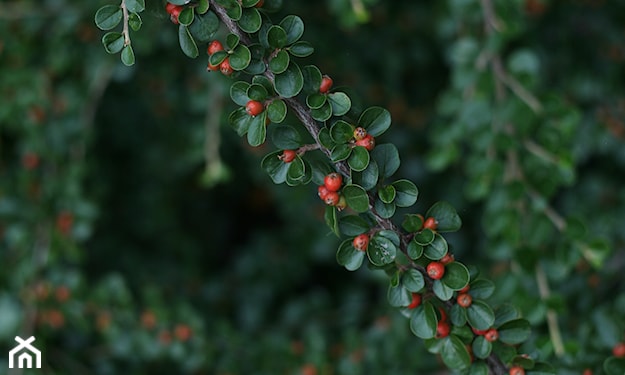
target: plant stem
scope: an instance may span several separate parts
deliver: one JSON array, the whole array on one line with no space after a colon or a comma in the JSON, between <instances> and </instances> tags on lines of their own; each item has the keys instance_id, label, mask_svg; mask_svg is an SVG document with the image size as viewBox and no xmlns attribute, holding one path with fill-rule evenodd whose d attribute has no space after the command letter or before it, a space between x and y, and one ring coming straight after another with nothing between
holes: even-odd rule
<instances>
[{"instance_id":1,"label":"plant stem","mask_svg":"<svg viewBox=\"0 0 625 375\"><path fill-rule=\"evenodd\" d=\"M130 36L129 31L129 15L128 10L126 4L126 0L122 0L120 6L122 10L123 14L123 27L122 34L124 38L124 46L127 46L131 44Z\"/></svg>"}]
</instances>

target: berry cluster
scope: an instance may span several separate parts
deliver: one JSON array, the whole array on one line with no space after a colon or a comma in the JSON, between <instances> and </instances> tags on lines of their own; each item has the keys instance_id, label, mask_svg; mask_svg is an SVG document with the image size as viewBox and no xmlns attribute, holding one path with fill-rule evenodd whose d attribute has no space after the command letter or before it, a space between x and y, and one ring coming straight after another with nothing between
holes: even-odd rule
<instances>
[{"instance_id":1,"label":"berry cluster","mask_svg":"<svg viewBox=\"0 0 625 375\"><path fill-rule=\"evenodd\" d=\"M344 209L347 205L345 197L339 194L339 191L341 188L343 180L341 175L335 172L333 172L325 176L324 180L324 184L318 187L318 195L327 205L336 207L340 210Z\"/></svg>"},{"instance_id":2,"label":"berry cluster","mask_svg":"<svg viewBox=\"0 0 625 375\"><path fill-rule=\"evenodd\" d=\"M355 146L361 146L368 150L368 151L372 151L375 146L375 139L372 135L367 133L366 129L362 127L356 127L354 131L353 137Z\"/></svg>"},{"instance_id":3,"label":"berry cluster","mask_svg":"<svg viewBox=\"0 0 625 375\"><path fill-rule=\"evenodd\" d=\"M219 64L212 65L210 61L210 56L211 56L218 52L224 51L224 47L223 47L222 43L217 40L212 40L209 44L207 48L207 53L209 57L209 61L207 66L207 70L211 71L215 71L219 70L223 74L227 76L231 76L234 71L229 62L229 57L225 57Z\"/></svg>"}]
</instances>

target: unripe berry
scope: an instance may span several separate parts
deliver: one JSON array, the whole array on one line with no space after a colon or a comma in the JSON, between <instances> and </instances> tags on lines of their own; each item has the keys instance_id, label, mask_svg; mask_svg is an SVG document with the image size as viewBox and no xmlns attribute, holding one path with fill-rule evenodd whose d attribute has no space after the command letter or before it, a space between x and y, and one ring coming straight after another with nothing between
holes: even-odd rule
<instances>
[{"instance_id":1,"label":"unripe berry","mask_svg":"<svg viewBox=\"0 0 625 375\"><path fill-rule=\"evenodd\" d=\"M224 50L223 46L221 42L217 40L214 40L210 42L207 48L207 53L209 56L219 51L223 51Z\"/></svg>"},{"instance_id":2,"label":"unripe berry","mask_svg":"<svg viewBox=\"0 0 625 375\"><path fill-rule=\"evenodd\" d=\"M333 81L329 76L325 75L322 78L319 90L319 92L323 94L328 92L331 88L333 84Z\"/></svg>"},{"instance_id":3,"label":"unripe berry","mask_svg":"<svg viewBox=\"0 0 625 375\"><path fill-rule=\"evenodd\" d=\"M509 371L509 375L525 375L525 372L523 368L519 366L513 366L515 367L511 367Z\"/></svg>"},{"instance_id":4,"label":"unripe berry","mask_svg":"<svg viewBox=\"0 0 625 375\"><path fill-rule=\"evenodd\" d=\"M438 223L436 219L433 217L428 217L425 221L423 225L423 228L432 229L430 230L435 231L437 228Z\"/></svg>"},{"instance_id":5,"label":"unripe berry","mask_svg":"<svg viewBox=\"0 0 625 375\"><path fill-rule=\"evenodd\" d=\"M472 298L470 294L466 293L463 293L458 295L457 300L458 305L459 305L464 308L468 308L471 304L472 302Z\"/></svg>"},{"instance_id":6,"label":"unripe berry","mask_svg":"<svg viewBox=\"0 0 625 375\"><path fill-rule=\"evenodd\" d=\"M221 73L227 76L230 76L234 71L231 66L229 62L229 58L227 57L228 58L224 59L220 65L220 69Z\"/></svg>"},{"instance_id":7,"label":"unripe berry","mask_svg":"<svg viewBox=\"0 0 625 375\"><path fill-rule=\"evenodd\" d=\"M353 136L356 141L358 141L364 139L367 135L367 130L362 127L358 127L354 129Z\"/></svg>"},{"instance_id":8,"label":"unripe berry","mask_svg":"<svg viewBox=\"0 0 625 375\"><path fill-rule=\"evenodd\" d=\"M247 102L245 109L248 114L253 117L254 117L263 112L264 108L263 104L260 102L255 100L251 100Z\"/></svg>"},{"instance_id":9,"label":"unripe berry","mask_svg":"<svg viewBox=\"0 0 625 375\"><path fill-rule=\"evenodd\" d=\"M369 236L366 234L360 234L354 238L352 243L354 248L360 251L366 251L369 243Z\"/></svg>"},{"instance_id":10,"label":"unripe berry","mask_svg":"<svg viewBox=\"0 0 625 375\"><path fill-rule=\"evenodd\" d=\"M487 341L492 342L496 341L499 337L498 332L495 328L490 328L484 335L484 337Z\"/></svg>"},{"instance_id":11,"label":"unripe berry","mask_svg":"<svg viewBox=\"0 0 625 375\"><path fill-rule=\"evenodd\" d=\"M612 352L614 356L620 358L624 358L625 356L625 343L623 342L619 342L613 347Z\"/></svg>"},{"instance_id":12,"label":"unripe berry","mask_svg":"<svg viewBox=\"0 0 625 375\"><path fill-rule=\"evenodd\" d=\"M279 157L279 159L285 163L289 163L293 161L296 158L297 154L295 150L284 150L282 154Z\"/></svg>"},{"instance_id":13,"label":"unripe berry","mask_svg":"<svg viewBox=\"0 0 625 375\"><path fill-rule=\"evenodd\" d=\"M439 321L437 325L436 338L443 338L448 336L451 330L451 328L448 322L446 321Z\"/></svg>"},{"instance_id":14,"label":"unripe berry","mask_svg":"<svg viewBox=\"0 0 625 375\"><path fill-rule=\"evenodd\" d=\"M340 199L340 197L338 193L334 191L331 191L327 193L324 200L327 205L332 206L336 206Z\"/></svg>"},{"instance_id":15,"label":"unripe berry","mask_svg":"<svg viewBox=\"0 0 625 375\"><path fill-rule=\"evenodd\" d=\"M319 186L318 187L318 196L319 196L321 200L325 201L327 194L330 192L325 185L321 185Z\"/></svg>"},{"instance_id":16,"label":"unripe berry","mask_svg":"<svg viewBox=\"0 0 625 375\"><path fill-rule=\"evenodd\" d=\"M334 206L340 211L341 211L347 207L347 203L346 199L344 195L340 195L338 203Z\"/></svg>"},{"instance_id":17,"label":"unripe berry","mask_svg":"<svg viewBox=\"0 0 625 375\"><path fill-rule=\"evenodd\" d=\"M435 280L441 279L443 276L445 272L445 268L443 264L439 262L432 262L427 265L426 270L429 277Z\"/></svg>"},{"instance_id":18,"label":"unripe berry","mask_svg":"<svg viewBox=\"0 0 625 375\"><path fill-rule=\"evenodd\" d=\"M356 141L355 143L357 146L361 146L368 150L368 151L372 151L374 149L375 145L375 138L370 134L366 134L366 136L362 139Z\"/></svg>"},{"instance_id":19,"label":"unripe berry","mask_svg":"<svg viewBox=\"0 0 625 375\"><path fill-rule=\"evenodd\" d=\"M338 191L341 187L342 183L342 176L335 172L333 172L325 176L324 180L324 184L328 190L334 192Z\"/></svg>"},{"instance_id":20,"label":"unripe berry","mask_svg":"<svg viewBox=\"0 0 625 375\"><path fill-rule=\"evenodd\" d=\"M419 306L420 306L421 302L422 302L422 298L421 294L417 293L412 293L412 300L410 304L408 306L409 309L413 309Z\"/></svg>"}]
</instances>

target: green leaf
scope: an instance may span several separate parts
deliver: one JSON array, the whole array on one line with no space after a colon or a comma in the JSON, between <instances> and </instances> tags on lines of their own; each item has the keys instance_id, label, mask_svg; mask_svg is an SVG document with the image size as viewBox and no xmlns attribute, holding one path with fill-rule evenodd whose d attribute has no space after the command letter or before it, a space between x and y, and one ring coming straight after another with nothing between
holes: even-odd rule
<instances>
[{"instance_id":1,"label":"green leaf","mask_svg":"<svg viewBox=\"0 0 625 375\"><path fill-rule=\"evenodd\" d=\"M145 10L145 1L143 0L125 0L125 4L129 12L133 12L137 13L141 12Z\"/></svg>"},{"instance_id":2,"label":"green leaf","mask_svg":"<svg viewBox=\"0 0 625 375\"><path fill-rule=\"evenodd\" d=\"M330 129L330 134L334 142L338 144L345 143L351 139L353 135L353 127L348 123L342 120L338 120L332 125Z\"/></svg>"},{"instance_id":3,"label":"green leaf","mask_svg":"<svg viewBox=\"0 0 625 375\"><path fill-rule=\"evenodd\" d=\"M340 235L338 228L337 211L335 207L330 206L326 206L325 214L324 217L326 224L337 237L341 236Z\"/></svg>"},{"instance_id":4,"label":"green leaf","mask_svg":"<svg viewBox=\"0 0 625 375\"><path fill-rule=\"evenodd\" d=\"M380 200L381 199L376 199L375 202L374 207L377 214L383 218L390 218L394 215L396 208L395 204L393 203L385 203Z\"/></svg>"},{"instance_id":5,"label":"green leaf","mask_svg":"<svg viewBox=\"0 0 625 375\"><path fill-rule=\"evenodd\" d=\"M309 56L314 52L314 48L309 42L303 41L299 41L288 47L288 51L294 56L299 57L305 57Z\"/></svg>"},{"instance_id":6,"label":"green leaf","mask_svg":"<svg viewBox=\"0 0 625 375\"><path fill-rule=\"evenodd\" d=\"M271 122L276 123L281 123L286 117L287 111L287 107L284 101L278 99L274 99L267 107L267 114Z\"/></svg>"},{"instance_id":7,"label":"green leaf","mask_svg":"<svg viewBox=\"0 0 625 375\"><path fill-rule=\"evenodd\" d=\"M410 321L410 328L414 335L423 339L435 338L438 321L435 309L433 305L428 301L424 301L421 305L414 309Z\"/></svg>"},{"instance_id":8,"label":"green leaf","mask_svg":"<svg viewBox=\"0 0 625 375\"><path fill-rule=\"evenodd\" d=\"M136 13L130 13L129 16L129 20L128 22L130 27L133 31L137 31L141 28L142 24L142 21L140 16Z\"/></svg>"},{"instance_id":9,"label":"green leaf","mask_svg":"<svg viewBox=\"0 0 625 375\"><path fill-rule=\"evenodd\" d=\"M530 323L524 319L517 319L515 320L509 321L498 328L497 330L499 334L499 340L505 344L514 345L522 343L528 339L531 333Z\"/></svg>"},{"instance_id":10,"label":"green leaf","mask_svg":"<svg viewBox=\"0 0 625 375\"><path fill-rule=\"evenodd\" d=\"M400 165L400 161L399 154L396 147L392 144L383 144L375 147L371 152L371 156L376 162L379 169L379 174L384 178L388 178L396 172Z\"/></svg>"},{"instance_id":11,"label":"green leaf","mask_svg":"<svg viewBox=\"0 0 625 375\"><path fill-rule=\"evenodd\" d=\"M123 15L122 10L119 5L105 5L98 9L95 15L95 22L96 26L102 30L109 30L114 28L122 21Z\"/></svg>"},{"instance_id":12,"label":"green leaf","mask_svg":"<svg viewBox=\"0 0 625 375\"><path fill-rule=\"evenodd\" d=\"M418 270L414 269L410 269L401 274L401 283L405 286L408 291L413 292L418 292L425 287L425 281L423 276Z\"/></svg>"},{"instance_id":13,"label":"green leaf","mask_svg":"<svg viewBox=\"0 0 625 375\"><path fill-rule=\"evenodd\" d=\"M264 111L262 114L251 118L252 119L247 133L247 139L250 146L255 147L259 146L265 142L266 134L266 123L265 125L266 118L266 114Z\"/></svg>"},{"instance_id":14,"label":"green leaf","mask_svg":"<svg viewBox=\"0 0 625 375\"><path fill-rule=\"evenodd\" d=\"M542 362L536 362L533 368L527 371L526 370L526 375L555 375L556 372L552 365ZM621 375L624 373L622 369L625 368L625 359L621 359L619 366L620 372L611 373L612 369L606 368L604 362L604 369L608 375L617 374Z\"/></svg>"},{"instance_id":15,"label":"green leaf","mask_svg":"<svg viewBox=\"0 0 625 375\"><path fill-rule=\"evenodd\" d=\"M492 281L484 279L477 279L472 281L470 285L469 293L473 298L482 299L486 299L490 297L493 293L495 289L495 285Z\"/></svg>"},{"instance_id":16,"label":"green leaf","mask_svg":"<svg viewBox=\"0 0 625 375\"><path fill-rule=\"evenodd\" d=\"M198 3L195 9L198 14L200 15L204 15L209 9L210 5L209 0L198 0Z\"/></svg>"},{"instance_id":17,"label":"green leaf","mask_svg":"<svg viewBox=\"0 0 625 375\"><path fill-rule=\"evenodd\" d=\"M415 214L406 214L402 223L402 227L409 233L414 233L420 230L423 225L423 221L422 216ZM425 244L428 244L433 240L433 232L432 232L430 241Z\"/></svg>"},{"instance_id":18,"label":"green leaf","mask_svg":"<svg viewBox=\"0 0 625 375\"><path fill-rule=\"evenodd\" d=\"M621 375L625 374L625 358L609 357L611 358L606 359L603 364L603 368L607 375ZM529 374L535 374L532 370ZM554 373L556 372L551 372Z\"/></svg>"},{"instance_id":19,"label":"green leaf","mask_svg":"<svg viewBox=\"0 0 625 375\"><path fill-rule=\"evenodd\" d=\"M353 148L352 152L347 161L349 166L353 171L357 171L359 172L365 170L369 164L370 158L369 152L365 148L360 146L357 146Z\"/></svg>"},{"instance_id":20,"label":"green leaf","mask_svg":"<svg viewBox=\"0 0 625 375\"><path fill-rule=\"evenodd\" d=\"M466 315L466 310L457 304L454 304L450 310L449 317L450 315L450 320L454 326L456 326L460 327L465 325L467 320Z\"/></svg>"},{"instance_id":21,"label":"green leaf","mask_svg":"<svg viewBox=\"0 0 625 375\"><path fill-rule=\"evenodd\" d=\"M367 194L365 190L360 186L353 184L349 184L343 187L342 192L347 202L348 206L357 212L364 212L368 211L369 207L369 199Z\"/></svg>"},{"instance_id":22,"label":"green leaf","mask_svg":"<svg viewBox=\"0 0 625 375\"><path fill-rule=\"evenodd\" d=\"M396 194L395 188L391 185L381 187L378 191L378 196L380 200L384 203L391 203L394 201Z\"/></svg>"},{"instance_id":23,"label":"green leaf","mask_svg":"<svg viewBox=\"0 0 625 375\"><path fill-rule=\"evenodd\" d=\"M363 262L365 256L365 252L355 249L352 244L352 240L344 240L340 245L338 250L336 254L337 264L344 266L347 270L352 271L359 269Z\"/></svg>"},{"instance_id":24,"label":"green leaf","mask_svg":"<svg viewBox=\"0 0 625 375\"><path fill-rule=\"evenodd\" d=\"M489 373L489 369L487 365L482 361L477 361L472 364L468 375L488 375Z\"/></svg>"},{"instance_id":25,"label":"green leaf","mask_svg":"<svg viewBox=\"0 0 625 375\"><path fill-rule=\"evenodd\" d=\"M450 232L457 231L461 226L462 222L455 209L452 205L446 202L442 201L434 204L426 213L425 217L433 217L438 221L437 231L442 233L443 232Z\"/></svg>"},{"instance_id":26,"label":"green leaf","mask_svg":"<svg viewBox=\"0 0 625 375\"><path fill-rule=\"evenodd\" d=\"M231 33L226 36L225 44L225 48L228 50L232 50L236 48L239 44L240 42L240 38L237 34Z\"/></svg>"},{"instance_id":27,"label":"green leaf","mask_svg":"<svg viewBox=\"0 0 625 375\"><path fill-rule=\"evenodd\" d=\"M308 95L306 99L307 106L312 109L316 109L320 108L325 104L327 100L327 96L322 94L317 93L313 93L309 95Z\"/></svg>"},{"instance_id":28,"label":"green leaf","mask_svg":"<svg viewBox=\"0 0 625 375\"><path fill-rule=\"evenodd\" d=\"M390 127L391 123L391 116L389 111L383 108L379 107L370 107L362 113L358 121L358 125L366 129L368 134L370 134L375 137L379 136L383 133Z\"/></svg>"},{"instance_id":29,"label":"green leaf","mask_svg":"<svg viewBox=\"0 0 625 375\"><path fill-rule=\"evenodd\" d=\"M484 330L488 329L494 325L495 319L493 311L487 303L481 300L473 300L471 305L467 309L467 318L470 325L474 328L480 330Z\"/></svg>"},{"instance_id":30,"label":"green leaf","mask_svg":"<svg viewBox=\"0 0 625 375\"><path fill-rule=\"evenodd\" d=\"M347 144L338 144L332 148L331 153L331 158L332 162L338 162L347 159L350 155L352 151L352 148Z\"/></svg>"},{"instance_id":31,"label":"green leaf","mask_svg":"<svg viewBox=\"0 0 625 375\"><path fill-rule=\"evenodd\" d=\"M229 123L234 130L235 130L240 137L247 133L251 124L253 118L246 113L245 108L239 108L232 112L229 117Z\"/></svg>"},{"instance_id":32,"label":"green leaf","mask_svg":"<svg viewBox=\"0 0 625 375\"><path fill-rule=\"evenodd\" d=\"M282 151L275 151L265 156L261 162L261 166L263 170L267 173L275 184L280 184L286 181L289 165L278 158Z\"/></svg>"},{"instance_id":33,"label":"green leaf","mask_svg":"<svg viewBox=\"0 0 625 375\"><path fill-rule=\"evenodd\" d=\"M240 106L245 106L250 99L247 95L248 88L251 87L249 83L242 81L237 81L231 85L230 90L230 96L233 102Z\"/></svg>"},{"instance_id":34,"label":"green leaf","mask_svg":"<svg viewBox=\"0 0 625 375\"><path fill-rule=\"evenodd\" d=\"M335 116L341 116L346 114L350 110L351 106L351 101L349 97L345 93L341 92L334 92L327 95L327 96L332 108L332 114Z\"/></svg>"},{"instance_id":35,"label":"green leaf","mask_svg":"<svg viewBox=\"0 0 625 375\"><path fill-rule=\"evenodd\" d=\"M329 119L332 115L332 108L329 102L326 102L323 106L317 109L313 109L311 110L311 114L314 119L318 121L323 122Z\"/></svg>"},{"instance_id":36,"label":"green leaf","mask_svg":"<svg viewBox=\"0 0 625 375\"><path fill-rule=\"evenodd\" d=\"M246 95L249 99L259 101L264 101L268 95L268 91L267 90L263 85L256 83L255 83L248 86L246 91Z\"/></svg>"},{"instance_id":37,"label":"green leaf","mask_svg":"<svg viewBox=\"0 0 625 375\"><path fill-rule=\"evenodd\" d=\"M290 163L288 163L289 166L287 174L287 185L291 186L295 186L301 184L302 180L306 177L306 169L303 160L298 156Z\"/></svg>"},{"instance_id":38,"label":"green leaf","mask_svg":"<svg viewBox=\"0 0 625 375\"><path fill-rule=\"evenodd\" d=\"M444 343L442 347L441 354L443 361L448 368L452 370L463 370L469 368L471 365L471 357L469 354L465 345L460 338L453 334L443 339Z\"/></svg>"},{"instance_id":39,"label":"green leaf","mask_svg":"<svg viewBox=\"0 0 625 375\"><path fill-rule=\"evenodd\" d=\"M193 37L197 40L201 42L207 42L212 39L215 34L218 30L220 25L220 21L215 13L211 11L208 11L204 13L195 17L195 21L188 27Z\"/></svg>"},{"instance_id":40,"label":"green leaf","mask_svg":"<svg viewBox=\"0 0 625 375\"><path fill-rule=\"evenodd\" d=\"M280 49L284 48L287 44L287 35L285 30L281 27L277 25L274 25L269 28L267 35L269 46L275 49Z\"/></svg>"},{"instance_id":41,"label":"green leaf","mask_svg":"<svg viewBox=\"0 0 625 375\"><path fill-rule=\"evenodd\" d=\"M332 149L335 145L330 135L329 129L326 127L322 127L319 132L318 134L319 142L323 147L327 148Z\"/></svg>"},{"instance_id":42,"label":"green leaf","mask_svg":"<svg viewBox=\"0 0 625 375\"><path fill-rule=\"evenodd\" d=\"M494 326L499 326L505 324L506 322L520 318L521 315L518 309L514 306L510 304L503 304L498 306L495 314L495 321Z\"/></svg>"},{"instance_id":43,"label":"green leaf","mask_svg":"<svg viewBox=\"0 0 625 375\"><path fill-rule=\"evenodd\" d=\"M435 233L433 241L428 245L424 249L424 255L428 258L434 260L438 260L442 258L447 254L448 250L448 245L445 239L439 234Z\"/></svg>"},{"instance_id":44,"label":"green leaf","mask_svg":"<svg viewBox=\"0 0 625 375\"><path fill-rule=\"evenodd\" d=\"M242 0L241 3L241 5L245 8L255 7L254 6L261 0Z\"/></svg>"},{"instance_id":45,"label":"green leaf","mask_svg":"<svg viewBox=\"0 0 625 375\"><path fill-rule=\"evenodd\" d=\"M339 228L340 232L347 236L355 236L369 231L370 227L368 223L364 219L359 216L355 215L349 215L339 218Z\"/></svg>"},{"instance_id":46,"label":"green leaf","mask_svg":"<svg viewBox=\"0 0 625 375\"><path fill-rule=\"evenodd\" d=\"M484 359L488 357L491 353L492 349L492 343L486 340L484 336L477 336L472 343L472 347L473 353L477 358Z\"/></svg>"},{"instance_id":47,"label":"green leaf","mask_svg":"<svg viewBox=\"0 0 625 375\"><path fill-rule=\"evenodd\" d=\"M102 42L105 49L107 53L112 54L120 52L124 46L124 38L121 33L117 32L109 32L104 34L102 38Z\"/></svg>"},{"instance_id":48,"label":"green leaf","mask_svg":"<svg viewBox=\"0 0 625 375\"><path fill-rule=\"evenodd\" d=\"M238 2L234 1L233 2L229 2L228 6L224 6L226 13L230 19L234 21L238 21L242 16L242 8L241 6Z\"/></svg>"},{"instance_id":49,"label":"green leaf","mask_svg":"<svg viewBox=\"0 0 625 375\"><path fill-rule=\"evenodd\" d=\"M408 244L408 246L407 251L408 255L411 259L415 260L421 257L423 253L423 247L413 240Z\"/></svg>"},{"instance_id":50,"label":"green leaf","mask_svg":"<svg viewBox=\"0 0 625 375\"><path fill-rule=\"evenodd\" d=\"M228 57L228 53L225 51L218 51L209 57L209 63L213 65L218 65L222 62Z\"/></svg>"},{"instance_id":51,"label":"green leaf","mask_svg":"<svg viewBox=\"0 0 625 375\"><path fill-rule=\"evenodd\" d=\"M305 84L303 89L305 93L318 93L322 78L322 75L320 71L316 66L312 65L308 65L303 68L303 73ZM324 103L327 96L319 94L324 97Z\"/></svg>"},{"instance_id":52,"label":"green leaf","mask_svg":"<svg viewBox=\"0 0 625 375\"><path fill-rule=\"evenodd\" d=\"M401 241L399 236L398 233L393 230L388 230L384 229L386 230L379 230L378 235L382 236L392 241L395 246L400 246Z\"/></svg>"},{"instance_id":53,"label":"green leaf","mask_svg":"<svg viewBox=\"0 0 625 375\"><path fill-rule=\"evenodd\" d=\"M415 234L413 238L416 243L423 246L427 246L428 245L434 241L436 234L431 229L427 228L426 228L421 231L416 233Z\"/></svg>"},{"instance_id":54,"label":"green leaf","mask_svg":"<svg viewBox=\"0 0 625 375\"><path fill-rule=\"evenodd\" d=\"M410 304L412 299L411 293L401 284L395 286L390 285L387 292L387 298L391 306L398 307L406 306Z\"/></svg>"},{"instance_id":55,"label":"green leaf","mask_svg":"<svg viewBox=\"0 0 625 375\"><path fill-rule=\"evenodd\" d=\"M451 299L453 296L454 291L450 288L443 284L441 280L434 280L433 285L433 291L436 296L443 301L447 301Z\"/></svg>"},{"instance_id":56,"label":"green leaf","mask_svg":"<svg viewBox=\"0 0 625 375\"><path fill-rule=\"evenodd\" d=\"M284 50L279 50L275 56L271 58L268 65L270 70L275 74L279 74L285 71L288 67L290 60L289 54Z\"/></svg>"},{"instance_id":57,"label":"green leaf","mask_svg":"<svg viewBox=\"0 0 625 375\"><path fill-rule=\"evenodd\" d=\"M233 51L230 55L229 60L231 67L236 71L240 71L245 69L249 64L251 60L251 54L248 48L244 45L240 44L241 45L236 46Z\"/></svg>"},{"instance_id":58,"label":"green leaf","mask_svg":"<svg viewBox=\"0 0 625 375\"><path fill-rule=\"evenodd\" d=\"M387 238L379 235L374 235L370 240L369 245L367 249L367 254L372 264L378 266L383 266L391 263L395 260L397 253L397 249L393 242Z\"/></svg>"},{"instance_id":59,"label":"green leaf","mask_svg":"<svg viewBox=\"0 0 625 375\"><path fill-rule=\"evenodd\" d=\"M418 195L418 190L415 184L410 181L405 179L401 179L396 181L392 184L396 191L395 204L399 207L407 207L411 206L416 203Z\"/></svg>"},{"instance_id":60,"label":"green leaf","mask_svg":"<svg viewBox=\"0 0 625 375\"><path fill-rule=\"evenodd\" d=\"M178 17L178 22L179 20L180 25L188 26L192 24L194 20L195 14L193 8L189 7L185 7L180 13Z\"/></svg>"},{"instance_id":61,"label":"green leaf","mask_svg":"<svg viewBox=\"0 0 625 375\"><path fill-rule=\"evenodd\" d=\"M128 66L132 66L135 62L135 58L133 50L131 46L132 45L127 45L122 49L121 54L121 60L124 65Z\"/></svg>"},{"instance_id":62,"label":"green leaf","mask_svg":"<svg viewBox=\"0 0 625 375\"><path fill-rule=\"evenodd\" d=\"M281 28L285 31L286 37L286 41L285 45L290 45L294 43L300 39L303 34L304 30L304 24L300 17L293 15L288 15L279 24Z\"/></svg>"},{"instance_id":63,"label":"green leaf","mask_svg":"<svg viewBox=\"0 0 625 375\"><path fill-rule=\"evenodd\" d=\"M374 188L377 184L379 176L378 167L374 160L370 160L369 165L361 172L352 172L352 178L354 183L361 186L366 190L370 190Z\"/></svg>"},{"instance_id":64,"label":"green leaf","mask_svg":"<svg viewBox=\"0 0 625 375\"><path fill-rule=\"evenodd\" d=\"M453 262L445 265L445 273L441 281L448 287L452 289L457 291L462 289L468 284L470 277L469 270L461 263L457 262Z\"/></svg>"},{"instance_id":65,"label":"green leaf","mask_svg":"<svg viewBox=\"0 0 625 375\"><path fill-rule=\"evenodd\" d=\"M262 23L262 19L259 11L255 8L248 8L242 10L241 17L238 22L240 28L244 31L248 33L253 33L257 32L260 28Z\"/></svg>"},{"instance_id":66,"label":"green leaf","mask_svg":"<svg viewBox=\"0 0 625 375\"><path fill-rule=\"evenodd\" d=\"M302 89L303 85L303 77L300 69L298 65L292 62L288 66L287 70L282 73L275 76L275 89L278 94L284 98L288 98L296 96Z\"/></svg>"},{"instance_id":67,"label":"green leaf","mask_svg":"<svg viewBox=\"0 0 625 375\"><path fill-rule=\"evenodd\" d=\"M178 34L179 38L179 43L182 50L187 56L191 58L195 58L199 55L197 46L189 31L188 27L182 24L179 25L179 30Z\"/></svg>"}]
</instances>

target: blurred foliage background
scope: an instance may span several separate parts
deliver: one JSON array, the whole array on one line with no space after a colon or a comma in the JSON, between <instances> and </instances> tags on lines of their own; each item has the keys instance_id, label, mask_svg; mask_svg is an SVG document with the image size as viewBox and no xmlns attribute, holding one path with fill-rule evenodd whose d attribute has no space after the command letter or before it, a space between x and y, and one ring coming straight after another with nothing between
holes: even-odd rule
<instances>
[{"instance_id":1,"label":"blurred foliage background","mask_svg":"<svg viewBox=\"0 0 625 375\"><path fill-rule=\"evenodd\" d=\"M103 51L92 16L103 3L68 0L0 1L0 352L7 353L16 335L33 336L44 355L44 374L375 374L440 373L441 364L408 329L407 320L386 304L385 276L363 269L351 274L335 263L337 240L323 224L323 209L313 187L274 186L258 166L271 145L252 149L226 126L228 112L235 108L227 95L231 79L206 71L206 57L189 61L178 47L177 28L170 23L161 1L147 1L143 28L132 36L138 63L130 69ZM579 374L586 368L599 374L614 345L625 337L625 254L622 221L625 210L625 2L596 0L530 0L494 1L494 18L484 12L490 1L464 0L431 1L329 0L322 2L286 2L274 21L289 13L301 16L307 27L304 36L317 50L307 61L333 77L336 85L349 87L356 105L382 105L391 111L395 126L381 138L398 146L403 162L399 174L416 182L422 192L417 207L422 213L436 200L452 201L463 219L463 229L449 238L457 257L499 286L493 301L517 304L535 328L527 353L556 365L562 374ZM0 357L0 369L8 368L7 358ZM498 76L495 60L507 74Z\"/></svg>"}]
</instances>

